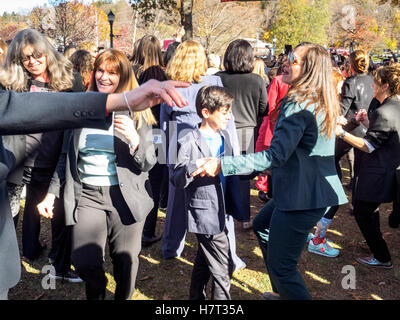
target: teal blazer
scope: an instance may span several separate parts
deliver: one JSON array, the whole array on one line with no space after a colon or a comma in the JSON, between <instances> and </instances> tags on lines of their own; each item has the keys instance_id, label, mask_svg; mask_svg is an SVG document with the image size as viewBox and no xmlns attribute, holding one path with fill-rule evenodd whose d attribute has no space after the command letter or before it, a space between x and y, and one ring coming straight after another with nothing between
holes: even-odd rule
<instances>
[{"instance_id":1,"label":"teal blazer","mask_svg":"<svg viewBox=\"0 0 400 320\"><path fill-rule=\"evenodd\" d=\"M254 171L263 171L272 167L272 184L273 196L277 209L287 211L323 208L346 203L347 199L337 173L334 160L335 133L328 137L321 133L321 112L315 117L315 105L310 105L306 108L307 103L287 102L285 99L282 103L281 111L275 126L273 138L269 149L258 153L222 158L221 163L222 173L226 176L230 175L247 174Z\"/></svg>"}]
</instances>

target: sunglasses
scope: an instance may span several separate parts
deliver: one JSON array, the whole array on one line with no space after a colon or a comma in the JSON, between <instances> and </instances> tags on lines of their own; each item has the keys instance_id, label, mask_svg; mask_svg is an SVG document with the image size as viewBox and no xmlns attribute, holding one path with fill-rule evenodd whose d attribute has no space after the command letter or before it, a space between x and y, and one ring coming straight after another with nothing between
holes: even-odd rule
<instances>
[{"instance_id":1,"label":"sunglasses","mask_svg":"<svg viewBox=\"0 0 400 320\"><path fill-rule=\"evenodd\" d=\"M293 65L300 64L299 60L296 56L295 57L291 51L288 56L288 59L289 65Z\"/></svg>"},{"instance_id":2,"label":"sunglasses","mask_svg":"<svg viewBox=\"0 0 400 320\"><path fill-rule=\"evenodd\" d=\"M33 54L25 56L25 57L20 60L24 63L25 63L30 61L31 59L32 58L36 60L37 60L43 57L43 54L38 52L34 52Z\"/></svg>"}]
</instances>

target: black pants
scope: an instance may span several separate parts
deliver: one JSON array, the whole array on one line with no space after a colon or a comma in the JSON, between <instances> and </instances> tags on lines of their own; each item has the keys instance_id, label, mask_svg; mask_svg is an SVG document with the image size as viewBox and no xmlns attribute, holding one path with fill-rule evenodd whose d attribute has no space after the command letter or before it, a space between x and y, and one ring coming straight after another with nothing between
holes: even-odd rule
<instances>
[{"instance_id":1,"label":"black pants","mask_svg":"<svg viewBox=\"0 0 400 320\"><path fill-rule=\"evenodd\" d=\"M340 165L340 161L342 157L348 153L353 147L341 139L336 139L335 148L335 163L338 176L341 181L342 179L342 173ZM353 175L355 180L358 175L359 170L362 156L364 152L354 147L354 154ZM328 219L333 219L335 215L339 208L339 206L333 206L325 213L324 217ZM352 181L352 194L354 194L355 183ZM352 205L354 206L353 200L352 196Z\"/></svg>"},{"instance_id":2,"label":"black pants","mask_svg":"<svg viewBox=\"0 0 400 320\"><path fill-rule=\"evenodd\" d=\"M104 300L107 281L103 267L106 243L108 241L113 267L113 272L116 283L115 300L126 300L131 298L134 291L139 262L139 255L141 248L141 239L144 221L136 222L124 200L118 185L109 187L98 187L84 184L81 197L77 209L78 223L72 227L72 261L79 275L85 282L87 300Z\"/></svg>"},{"instance_id":3,"label":"black pants","mask_svg":"<svg viewBox=\"0 0 400 320\"><path fill-rule=\"evenodd\" d=\"M146 220L143 231L143 236L147 238L151 238L155 235L157 220L158 210L160 206L161 194L163 184L166 178L168 184L168 169L166 165L157 163L149 172L149 178L151 185L153 196L154 206L152 210L147 217Z\"/></svg>"},{"instance_id":4,"label":"black pants","mask_svg":"<svg viewBox=\"0 0 400 320\"><path fill-rule=\"evenodd\" d=\"M8 191L13 214L19 210L19 204L23 186L26 185L26 197L22 227L22 255L31 260L36 259L43 249L39 241L40 231L40 222L41 218L36 206L43 200L47 193L48 188L55 168L39 168L25 167L24 170L22 185L16 185L8 182ZM54 264L56 271L64 274L70 270L71 260L71 249L70 228L65 226L65 219L62 201L56 199L54 209L54 217L51 222L52 246L48 257L55 261ZM18 220L18 214L14 219L15 226L17 226Z\"/></svg>"},{"instance_id":5,"label":"black pants","mask_svg":"<svg viewBox=\"0 0 400 320\"><path fill-rule=\"evenodd\" d=\"M391 261L391 257L386 243L382 236L380 229L379 208L380 203L367 202L358 200L354 200L354 208L353 210L356 221L373 255L378 261L382 262L386 262Z\"/></svg>"},{"instance_id":6,"label":"black pants","mask_svg":"<svg viewBox=\"0 0 400 320\"><path fill-rule=\"evenodd\" d=\"M218 235L212 235L196 234L198 242L198 249L192 273L189 300L205 300L206 296L206 287L211 275L212 278L212 287L211 300L230 300L230 282L233 271L233 263L230 250L229 242L226 229Z\"/></svg>"}]
</instances>

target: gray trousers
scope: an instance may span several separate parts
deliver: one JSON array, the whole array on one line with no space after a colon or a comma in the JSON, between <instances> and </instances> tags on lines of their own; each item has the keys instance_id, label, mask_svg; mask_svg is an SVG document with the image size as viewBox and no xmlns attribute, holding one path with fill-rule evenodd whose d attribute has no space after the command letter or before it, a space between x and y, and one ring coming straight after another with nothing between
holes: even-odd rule
<instances>
[{"instance_id":1,"label":"gray trousers","mask_svg":"<svg viewBox=\"0 0 400 320\"><path fill-rule=\"evenodd\" d=\"M196 234L198 242L198 249L192 273L189 300L206 300L206 286L211 276L212 281L211 296L211 300L230 300L230 282L233 271L233 263L230 248L226 227L225 230L217 235Z\"/></svg>"},{"instance_id":2,"label":"gray trousers","mask_svg":"<svg viewBox=\"0 0 400 320\"><path fill-rule=\"evenodd\" d=\"M3 300L8 300L8 290L9 292L8 288L7 290L0 291L0 301Z\"/></svg>"},{"instance_id":3,"label":"gray trousers","mask_svg":"<svg viewBox=\"0 0 400 320\"><path fill-rule=\"evenodd\" d=\"M108 242L113 265L113 272L116 283L115 300L126 300L131 298L134 291L139 262L139 255L141 248L141 238L145 220L139 222L135 221L119 189L119 185L108 187L91 186L83 184L82 195L77 208L78 222L72 229L72 260L79 276L85 281L87 300L104 300L107 281L103 267L106 242Z\"/></svg>"},{"instance_id":4,"label":"gray trousers","mask_svg":"<svg viewBox=\"0 0 400 320\"><path fill-rule=\"evenodd\" d=\"M161 245L163 259L168 259L180 256L184 249L187 227L187 220L184 206L185 200L185 194L183 189L175 188L170 182L169 185L168 204ZM236 269L244 266L245 262L238 257L236 253L236 243L234 226L234 222L231 215L226 215L226 223L232 256Z\"/></svg>"}]
</instances>

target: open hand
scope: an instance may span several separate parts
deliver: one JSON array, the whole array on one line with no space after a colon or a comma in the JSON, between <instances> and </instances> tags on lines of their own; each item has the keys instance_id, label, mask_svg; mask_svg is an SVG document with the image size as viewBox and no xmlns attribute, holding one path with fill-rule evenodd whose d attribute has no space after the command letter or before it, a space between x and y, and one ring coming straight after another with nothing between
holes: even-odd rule
<instances>
[{"instance_id":1,"label":"open hand","mask_svg":"<svg viewBox=\"0 0 400 320\"><path fill-rule=\"evenodd\" d=\"M146 82L140 86L126 93L126 95L128 102L131 107L132 111L140 111L161 103L164 102L171 106L175 103L179 107L185 107L188 103L181 95L176 89L176 87L188 87L192 84L186 82L176 81L170 80L161 82L153 79Z\"/></svg>"}]
</instances>

